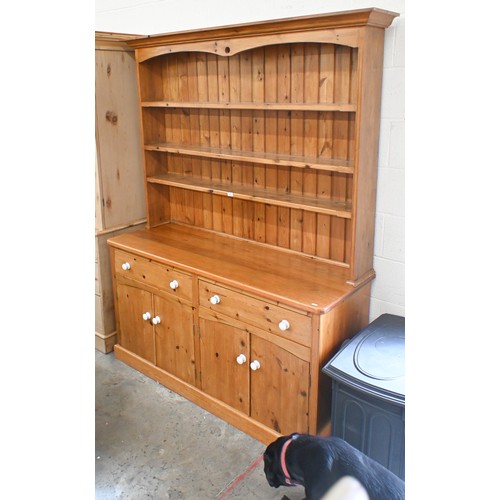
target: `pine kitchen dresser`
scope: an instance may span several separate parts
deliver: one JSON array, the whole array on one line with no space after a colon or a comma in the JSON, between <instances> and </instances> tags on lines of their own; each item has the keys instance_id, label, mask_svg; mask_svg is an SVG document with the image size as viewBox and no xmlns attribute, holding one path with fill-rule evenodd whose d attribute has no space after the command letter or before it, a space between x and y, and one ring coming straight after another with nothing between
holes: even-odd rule
<instances>
[{"instance_id":1,"label":"pine kitchen dresser","mask_svg":"<svg viewBox=\"0 0 500 500\"><path fill-rule=\"evenodd\" d=\"M397 13L374 9L358 10L143 37L126 42L135 49L139 91L147 213L146 228L109 238L118 339L114 352L117 358L265 443L289 432L323 433L328 431L331 401L330 380L320 370L344 341L368 324L370 286L375 275L372 266L384 35Z\"/></svg>"}]
</instances>

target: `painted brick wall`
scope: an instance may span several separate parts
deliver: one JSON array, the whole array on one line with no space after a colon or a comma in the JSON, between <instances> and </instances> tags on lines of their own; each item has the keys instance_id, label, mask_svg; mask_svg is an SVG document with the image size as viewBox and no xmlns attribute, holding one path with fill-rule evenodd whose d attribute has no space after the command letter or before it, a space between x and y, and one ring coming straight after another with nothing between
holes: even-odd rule
<instances>
[{"instance_id":1,"label":"painted brick wall","mask_svg":"<svg viewBox=\"0 0 500 500\"><path fill-rule=\"evenodd\" d=\"M405 316L405 147L405 112L404 99L405 95L404 6L402 2L401 9L395 10L401 14L386 31L382 95L381 126L379 157L374 254L374 267L377 277L372 286L370 313L370 321L384 313L390 313ZM392 9L379 5L383 8Z\"/></svg>"},{"instance_id":2,"label":"painted brick wall","mask_svg":"<svg viewBox=\"0 0 500 500\"><path fill-rule=\"evenodd\" d=\"M372 286L370 316L370 321L385 312L405 316L405 152L404 148L405 114L405 5L404 0L378 0L374 1L348 0L256 0L245 2L228 0L95 0L96 30L143 34L153 34L254 21L298 16L318 13L376 7L401 13L386 31L382 95L381 130L379 154L379 167L374 254L374 266L377 276Z\"/></svg>"}]
</instances>

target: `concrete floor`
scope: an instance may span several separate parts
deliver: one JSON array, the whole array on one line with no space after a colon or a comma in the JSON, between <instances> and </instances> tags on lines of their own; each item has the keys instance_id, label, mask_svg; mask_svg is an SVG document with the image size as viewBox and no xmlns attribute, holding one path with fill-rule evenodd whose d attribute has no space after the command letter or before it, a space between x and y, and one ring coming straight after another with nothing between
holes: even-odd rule
<instances>
[{"instance_id":1,"label":"concrete floor","mask_svg":"<svg viewBox=\"0 0 500 500\"><path fill-rule=\"evenodd\" d=\"M95 395L95 482L96 500L131 499L137 500L148 499L190 500L229 499L279 499L302 500L305 496L302 486L271 488L266 481L261 458L266 446L149 378L115 359L114 353L104 354L96 350Z\"/></svg>"}]
</instances>

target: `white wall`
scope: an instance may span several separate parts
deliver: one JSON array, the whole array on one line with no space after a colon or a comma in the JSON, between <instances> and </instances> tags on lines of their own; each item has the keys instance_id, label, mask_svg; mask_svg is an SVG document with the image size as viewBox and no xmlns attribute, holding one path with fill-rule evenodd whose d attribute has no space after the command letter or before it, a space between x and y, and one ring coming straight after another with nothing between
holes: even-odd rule
<instances>
[{"instance_id":1,"label":"white wall","mask_svg":"<svg viewBox=\"0 0 500 500\"><path fill-rule=\"evenodd\" d=\"M374 254L374 266L377 276L372 286L370 316L370 322L384 312L405 316L405 151L404 147L405 117L405 0L374 0L370 1L354 0L251 0L243 2L232 0L95 0L96 17L95 30L140 34L145 35L240 23L370 7L375 7L400 13L386 32L382 96L381 129L379 157L379 167Z\"/></svg>"}]
</instances>

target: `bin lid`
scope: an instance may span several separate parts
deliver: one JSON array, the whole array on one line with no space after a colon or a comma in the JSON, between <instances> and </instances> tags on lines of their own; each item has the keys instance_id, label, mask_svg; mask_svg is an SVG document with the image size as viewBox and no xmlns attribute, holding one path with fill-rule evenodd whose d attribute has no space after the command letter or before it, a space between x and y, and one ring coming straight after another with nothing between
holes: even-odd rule
<instances>
[{"instance_id":1,"label":"bin lid","mask_svg":"<svg viewBox=\"0 0 500 500\"><path fill-rule=\"evenodd\" d=\"M393 403L404 405L405 397L405 318L389 314L383 314L352 338L344 343L339 351L328 363L323 369L324 373L364 392Z\"/></svg>"}]
</instances>

